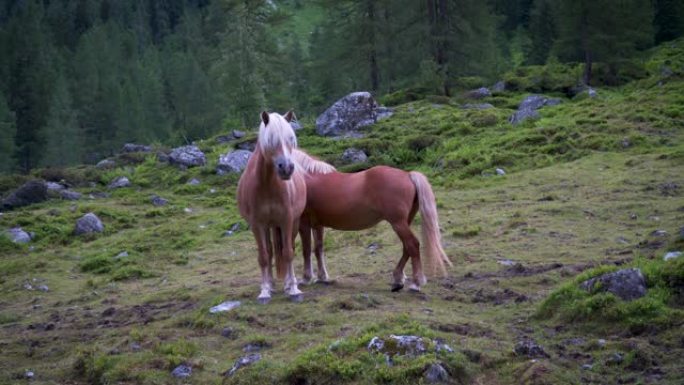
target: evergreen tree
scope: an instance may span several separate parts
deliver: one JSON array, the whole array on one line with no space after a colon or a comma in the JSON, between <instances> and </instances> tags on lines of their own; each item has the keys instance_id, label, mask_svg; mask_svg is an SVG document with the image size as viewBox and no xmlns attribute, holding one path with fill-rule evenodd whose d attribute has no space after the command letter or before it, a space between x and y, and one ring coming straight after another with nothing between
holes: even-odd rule
<instances>
[{"instance_id":1,"label":"evergreen tree","mask_svg":"<svg viewBox=\"0 0 684 385\"><path fill-rule=\"evenodd\" d=\"M649 0L626 0L617 5L612 1L608 0L560 0L556 14L559 27L559 38L557 42L556 49L560 57L566 60L582 60L585 65L582 81L586 84L591 84L592 64L596 61L602 61L608 63L615 72L621 60L633 55L637 49L648 47L653 38L652 28L653 10Z\"/></svg>"},{"instance_id":2,"label":"evergreen tree","mask_svg":"<svg viewBox=\"0 0 684 385\"><path fill-rule=\"evenodd\" d=\"M10 172L14 170L16 165L14 157L15 151L16 150L14 140L15 142L16 128L14 114L9 108L3 93L0 90L0 173Z\"/></svg>"},{"instance_id":3,"label":"evergreen tree","mask_svg":"<svg viewBox=\"0 0 684 385\"><path fill-rule=\"evenodd\" d=\"M76 114L72 107L72 100L65 77L61 75L56 80L54 89L51 99L49 112L47 118L46 124L42 129L41 134L45 141L45 149L41 161L41 165L46 166L63 166L76 164L82 161L83 149L82 135L77 120Z\"/></svg>"},{"instance_id":4,"label":"evergreen tree","mask_svg":"<svg viewBox=\"0 0 684 385\"><path fill-rule=\"evenodd\" d=\"M684 35L684 2L680 0L654 0L655 13L654 18L654 24L656 31L655 39L656 43L671 40L680 36Z\"/></svg>"},{"instance_id":5,"label":"evergreen tree","mask_svg":"<svg viewBox=\"0 0 684 385\"><path fill-rule=\"evenodd\" d=\"M529 33L531 44L531 49L526 63L533 64L545 64L550 53L556 38L556 32L554 16L553 5L551 0L535 0L530 12Z\"/></svg>"}]
</instances>

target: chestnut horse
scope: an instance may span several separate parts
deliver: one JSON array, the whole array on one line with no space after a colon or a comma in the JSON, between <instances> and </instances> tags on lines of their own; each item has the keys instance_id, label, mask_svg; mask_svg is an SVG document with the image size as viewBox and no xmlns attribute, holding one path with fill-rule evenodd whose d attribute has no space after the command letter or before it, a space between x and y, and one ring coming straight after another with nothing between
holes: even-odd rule
<instances>
[{"instance_id":1,"label":"chestnut horse","mask_svg":"<svg viewBox=\"0 0 684 385\"><path fill-rule=\"evenodd\" d=\"M284 279L284 291L294 301L300 302L304 297L298 287L292 263L294 251L293 245L299 221L306 204L305 167L323 173L329 165L314 160L296 150L297 142L295 134L290 124L294 114L290 111L284 116L274 113L263 112L256 147L238 183L237 198L240 214L248 222L256 240L258 251L258 261L261 271L261 290L257 300L264 305L270 301L273 290L272 260L275 242L276 271L279 279Z\"/></svg>"},{"instance_id":2,"label":"chestnut horse","mask_svg":"<svg viewBox=\"0 0 684 385\"><path fill-rule=\"evenodd\" d=\"M404 286L404 268L410 256L412 263L412 279L409 285L410 290L417 291L427 282L422 267L419 241L411 230L410 226L417 212L421 212L423 253L428 270L432 273L446 273L445 265L452 266L442 247L435 198L430 184L423 174L415 171L409 172L386 166L378 166L356 173L346 173L334 172L323 174L312 173L305 176L307 195L306 208L300 224L304 259L304 281L310 281L313 275L310 256L311 250L311 229L315 238L315 249L318 265L318 279L325 282L328 278L323 251L323 228L328 227L340 230L360 230L372 227L382 220L388 221L403 244L403 254L393 273L392 291L401 290Z\"/></svg>"}]
</instances>

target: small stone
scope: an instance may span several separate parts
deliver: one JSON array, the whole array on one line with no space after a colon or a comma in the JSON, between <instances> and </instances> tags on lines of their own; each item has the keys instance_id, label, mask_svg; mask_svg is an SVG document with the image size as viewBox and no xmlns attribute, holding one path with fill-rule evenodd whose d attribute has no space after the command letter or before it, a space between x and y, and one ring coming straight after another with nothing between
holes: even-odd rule
<instances>
[{"instance_id":1,"label":"small stone","mask_svg":"<svg viewBox=\"0 0 684 385\"><path fill-rule=\"evenodd\" d=\"M506 173L503 169L499 168L496 168L495 170L497 175L501 176L506 175Z\"/></svg>"},{"instance_id":2,"label":"small stone","mask_svg":"<svg viewBox=\"0 0 684 385\"><path fill-rule=\"evenodd\" d=\"M209 309L209 312L213 314L216 313L229 311L240 306L242 302L238 301L227 301L220 304Z\"/></svg>"},{"instance_id":3,"label":"small stone","mask_svg":"<svg viewBox=\"0 0 684 385\"><path fill-rule=\"evenodd\" d=\"M227 327L221 331L221 336L222 336L229 339L234 339L236 336L235 330L233 328Z\"/></svg>"},{"instance_id":4,"label":"small stone","mask_svg":"<svg viewBox=\"0 0 684 385\"><path fill-rule=\"evenodd\" d=\"M636 220L638 218L637 214L633 213L630 214L630 219L632 220Z\"/></svg>"},{"instance_id":5,"label":"small stone","mask_svg":"<svg viewBox=\"0 0 684 385\"><path fill-rule=\"evenodd\" d=\"M434 340L435 344L435 351L438 352L444 351L448 353L453 353L454 349L449 346L449 345L445 343L445 341L439 338L438 338Z\"/></svg>"},{"instance_id":6,"label":"small stone","mask_svg":"<svg viewBox=\"0 0 684 385\"><path fill-rule=\"evenodd\" d=\"M29 379L33 379L35 375L33 371L27 370L25 373L25 378Z\"/></svg>"},{"instance_id":7,"label":"small stone","mask_svg":"<svg viewBox=\"0 0 684 385\"><path fill-rule=\"evenodd\" d=\"M192 369L189 365L182 364L178 366L172 371L172 375L177 378L185 378L189 377L192 373Z\"/></svg>"},{"instance_id":8,"label":"small stone","mask_svg":"<svg viewBox=\"0 0 684 385\"><path fill-rule=\"evenodd\" d=\"M141 345L139 344L140 343L134 342L129 345L131 351L136 352L141 351L142 349Z\"/></svg>"},{"instance_id":9,"label":"small stone","mask_svg":"<svg viewBox=\"0 0 684 385\"><path fill-rule=\"evenodd\" d=\"M668 235L667 231L663 230L654 230L650 235L654 237L665 237Z\"/></svg>"},{"instance_id":10,"label":"small stone","mask_svg":"<svg viewBox=\"0 0 684 385\"><path fill-rule=\"evenodd\" d=\"M189 185L200 185L201 183L198 179L194 178L190 179L187 183Z\"/></svg>"},{"instance_id":11,"label":"small stone","mask_svg":"<svg viewBox=\"0 0 684 385\"><path fill-rule=\"evenodd\" d=\"M108 159L103 159L105 160L102 160L96 164L96 168L101 169L111 169L115 167L116 167L116 162L112 160Z\"/></svg>"},{"instance_id":12,"label":"small stone","mask_svg":"<svg viewBox=\"0 0 684 385\"><path fill-rule=\"evenodd\" d=\"M496 262L504 266L515 266L517 262L507 259L503 259L505 260L499 260Z\"/></svg>"},{"instance_id":13,"label":"small stone","mask_svg":"<svg viewBox=\"0 0 684 385\"><path fill-rule=\"evenodd\" d=\"M28 243L30 242L32 238L30 234L22 229L21 227L17 227L7 230L6 232L9 238L15 243Z\"/></svg>"},{"instance_id":14,"label":"small stone","mask_svg":"<svg viewBox=\"0 0 684 385\"><path fill-rule=\"evenodd\" d=\"M192 213L194 211L190 208L184 208L184 212L190 214L188 213Z\"/></svg>"},{"instance_id":15,"label":"small stone","mask_svg":"<svg viewBox=\"0 0 684 385\"><path fill-rule=\"evenodd\" d=\"M60 193L61 198L65 200L70 200L72 201L81 199L82 195L81 193L75 191L69 190L61 190Z\"/></svg>"},{"instance_id":16,"label":"small stone","mask_svg":"<svg viewBox=\"0 0 684 385\"><path fill-rule=\"evenodd\" d=\"M505 91L506 87L506 83L503 81L499 81L492 86L491 89L494 92L501 92Z\"/></svg>"},{"instance_id":17,"label":"small stone","mask_svg":"<svg viewBox=\"0 0 684 385\"><path fill-rule=\"evenodd\" d=\"M209 191L209 193L214 194L218 191L214 188L211 188Z\"/></svg>"},{"instance_id":18,"label":"small stone","mask_svg":"<svg viewBox=\"0 0 684 385\"><path fill-rule=\"evenodd\" d=\"M168 204L169 202L168 200L157 195L153 195L151 199L151 203L155 206L164 206Z\"/></svg>"},{"instance_id":19,"label":"small stone","mask_svg":"<svg viewBox=\"0 0 684 385\"><path fill-rule=\"evenodd\" d=\"M589 370L593 369L593 365L591 364L583 364L581 367L582 370Z\"/></svg>"},{"instance_id":20,"label":"small stone","mask_svg":"<svg viewBox=\"0 0 684 385\"><path fill-rule=\"evenodd\" d=\"M65 189L65 188L62 184L54 182L49 181L45 183L48 191L61 191Z\"/></svg>"},{"instance_id":21,"label":"small stone","mask_svg":"<svg viewBox=\"0 0 684 385\"><path fill-rule=\"evenodd\" d=\"M480 99L491 96L491 92L488 88L484 87L483 87L467 92L465 96L466 98L475 99Z\"/></svg>"},{"instance_id":22,"label":"small stone","mask_svg":"<svg viewBox=\"0 0 684 385\"><path fill-rule=\"evenodd\" d=\"M669 252L664 255L663 260L666 261L673 260L678 258L684 254L680 251L672 251L674 252Z\"/></svg>"},{"instance_id":23,"label":"small stone","mask_svg":"<svg viewBox=\"0 0 684 385\"><path fill-rule=\"evenodd\" d=\"M617 352L609 356L605 363L608 365L617 365L621 364L624 360L624 358L622 354Z\"/></svg>"},{"instance_id":24,"label":"small stone","mask_svg":"<svg viewBox=\"0 0 684 385\"><path fill-rule=\"evenodd\" d=\"M48 286L43 284L43 285L36 286L38 290L43 292L47 292L49 291L49 287Z\"/></svg>"},{"instance_id":25,"label":"small stone","mask_svg":"<svg viewBox=\"0 0 684 385\"><path fill-rule=\"evenodd\" d=\"M234 130L232 131L232 135L235 139L239 139L244 137L245 136L245 132L240 130Z\"/></svg>"},{"instance_id":26,"label":"small stone","mask_svg":"<svg viewBox=\"0 0 684 385\"><path fill-rule=\"evenodd\" d=\"M428 383L441 383L449 381L449 374L440 363L432 363L425 372L425 378Z\"/></svg>"},{"instance_id":27,"label":"small stone","mask_svg":"<svg viewBox=\"0 0 684 385\"><path fill-rule=\"evenodd\" d=\"M132 143L125 143L122 149L123 154L124 153L139 152L143 152L147 153L152 152L152 147L147 145L136 144Z\"/></svg>"},{"instance_id":28,"label":"small stone","mask_svg":"<svg viewBox=\"0 0 684 385\"><path fill-rule=\"evenodd\" d=\"M116 310L114 307L110 307L106 309L101 313L102 317L110 317L115 314Z\"/></svg>"},{"instance_id":29,"label":"small stone","mask_svg":"<svg viewBox=\"0 0 684 385\"><path fill-rule=\"evenodd\" d=\"M518 341L514 347L514 351L516 355L525 356L532 358L548 358L549 356L545 351L542 346L538 345L534 340L528 339L523 339L525 340Z\"/></svg>"},{"instance_id":30,"label":"small stone","mask_svg":"<svg viewBox=\"0 0 684 385\"><path fill-rule=\"evenodd\" d=\"M131 183L128 178L124 176L122 176L115 178L108 186L109 189L114 189L126 187L130 187Z\"/></svg>"},{"instance_id":31,"label":"small stone","mask_svg":"<svg viewBox=\"0 0 684 385\"><path fill-rule=\"evenodd\" d=\"M368 157L364 151L360 149L355 148L347 148L343 153L341 159L344 163L349 164L363 163L368 161Z\"/></svg>"},{"instance_id":32,"label":"small stone","mask_svg":"<svg viewBox=\"0 0 684 385\"><path fill-rule=\"evenodd\" d=\"M104 231L104 226L99 218L93 213L88 213L84 215L84 216L77 220L74 232L77 235L88 233L94 233L92 232L100 233Z\"/></svg>"},{"instance_id":33,"label":"small stone","mask_svg":"<svg viewBox=\"0 0 684 385\"><path fill-rule=\"evenodd\" d=\"M126 251L122 251L113 258L117 259L124 258L129 256L129 253Z\"/></svg>"},{"instance_id":34,"label":"small stone","mask_svg":"<svg viewBox=\"0 0 684 385\"><path fill-rule=\"evenodd\" d=\"M366 248L371 254L375 254L380 247L380 244L377 242L371 242Z\"/></svg>"},{"instance_id":35,"label":"small stone","mask_svg":"<svg viewBox=\"0 0 684 385\"><path fill-rule=\"evenodd\" d=\"M601 347L605 347L606 343L607 343L605 339L598 339L597 342L598 346Z\"/></svg>"},{"instance_id":36,"label":"small stone","mask_svg":"<svg viewBox=\"0 0 684 385\"><path fill-rule=\"evenodd\" d=\"M253 353L240 358L236 361L232 368L223 375L228 376L232 376L236 371L242 367L248 366L262 359L260 353Z\"/></svg>"}]
</instances>

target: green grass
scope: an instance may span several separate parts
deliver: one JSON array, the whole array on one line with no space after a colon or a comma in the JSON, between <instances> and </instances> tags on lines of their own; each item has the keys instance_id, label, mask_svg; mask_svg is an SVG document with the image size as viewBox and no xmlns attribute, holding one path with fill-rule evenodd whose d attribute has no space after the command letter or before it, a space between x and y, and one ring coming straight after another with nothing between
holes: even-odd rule
<instances>
[{"instance_id":1,"label":"green grass","mask_svg":"<svg viewBox=\"0 0 684 385\"><path fill-rule=\"evenodd\" d=\"M540 119L512 127L506 121L527 93L538 89L563 98L563 89L577 73L575 66L526 67L506 76L516 77L521 91L504 91L482 101L496 106L479 112L458 108L465 101L459 92L452 98L430 96L419 90L404 90L383 99L397 103L395 115L364 130L365 138L335 140L316 136L310 123L297 133L301 147L349 172L381 163L426 172L435 189L445 250L454 264L447 277L431 279L420 294L389 292L391 272L401 255L401 246L387 223L362 232L326 231L325 248L333 285L300 286L306 301L296 305L284 298L280 281L269 306L256 304L260 276L253 237L237 211L235 193L238 176L217 176L214 169L218 156L232 148L211 138L197 143L207 153L208 165L184 170L157 162L155 156L139 155L118 159L123 166L105 172L88 166L35 171L34 176L69 180L85 197L76 203L55 199L0 215L0 231L17 225L37 235L29 245L17 245L0 235L0 337L4 360L0 361L0 383L16 381L28 367L37 373L34 383L108 384L113 383L172 384L171 370L181 362L194 368L188 383L421 383L427 365L440 361L455 383L528 384L597 383L648 382L647 373L663 373L655 380L665 384L681 384L683 261L662 262L663 253L684 248L679 232L682 222L684 83L678 74L659 85L661 64L680 65L680 49L675 41L652 52L644 62L650 76L615 88L598 87L598 99L564 99L562 105L540 109ZM371 337L410 334L443 339L457 351L452 354L430 353L418 358L397 357L390 368L383 357L365 349ZM604 293L581 291L576 285L586 278L624 267L641 267L649 285L647 296L628 303ZM74 237L74 221L87 212L95 212L105 223L105 233ZM524 336L536 339L551 356L535 361L512 354L515 343ZM224 378L247 344L263 345L261 361ZM124 174L134 186L110 192L110 198L88 199L89 193L106 191L106 183ZM370 160L362 165L341 165L340 156L347 147L363 148ZM227 313L209 314L210 307L227 300L240 300L243 305ZM3 193L23 182L26 176L0 177L0 189ZM149 199L154 193L170 200L168 206L154 207ZM609 364L608 357L617 351L625 357L620 365ZM460 79L463 90L476 86L482 79ZM242 229L227 238L222 235L236 221ZM49 286L49 291L29 290L24 284ZM565 342L579 336L585 341L577 346ZM654 230L667 230L666 237L650 236ZM198 187L186 184L193 177L203 181ZM297 256L294 268L301 275L302 260ZM495 167L505 168L506 176L496 176ZM380 245L373 253L366 248L371 242ZM499 263L507 259L518 263L512 267ZM220 334L225 328L233 331L228 339ZM591 370L579 369L587 362L594 362ZM661 185L680 185L665 192ZM116 258L124 250L130 256Z\"/></svg>"}]
</instances>

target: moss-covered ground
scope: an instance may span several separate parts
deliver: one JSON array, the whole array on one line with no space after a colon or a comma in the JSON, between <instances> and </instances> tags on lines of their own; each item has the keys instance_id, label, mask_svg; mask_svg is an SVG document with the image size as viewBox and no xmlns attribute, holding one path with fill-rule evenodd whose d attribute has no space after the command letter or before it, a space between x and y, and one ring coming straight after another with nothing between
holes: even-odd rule
<instances>
[{"instance_id":1,"label":"moss-covered ground","mask_svg":"<svg viewBox=\"0 0 684 385\"><path fill-rule=\"evenodd\" d=\"M599 88L599 98L563 99L562 105L540 109L541 119L512 127L506 120L529 89L502 92L483 100L496 108L480 111L460 109L461 98L432 97L397 106L395 115L367 129L365 138L336 140L316 136L310 123L298 133L301 147L348 170L380 163L425 171L435 187L445 250L455 264L447 277L431 279L421 293L390 293L391 270L400 257L400 244L386 223L362 232L327 231L326 248L333 284L302 286L306 301L292 304L280 292L265 306L256 304L259 278L254 240L237 212L235 198L236 176L215 176L217 156L233 147L211 139L198 143L208 156L209 165L184 171L158 162L154 156L126 156L117 160L122 166L106 172L87 166L63 170L39 170L34 175L71 182L85 197L76 203L56 199L1 214L0 229L19 226L36 234L29 245L17 245L0 236L0 383L22 383L27 369L35 373L32 383L43 384L394 383L418 383L429 363L442 362L454 383L473 384L684 383L684 261L662 261L665 252L684 249L684 85L678 51L669 46L653 53L644 66L647 76L617 88ZM585 278L626 266L642 268L649 287L647 296L628 304L608 294L582 292L576 285ZM397 357L389 367L384 357L365 350L371 337L408 334L444 339L456 352L431 353L418 358ZM75 220L87 212L95 212L106 224L104 234L77 237L72 234ZM223 376L249 345L261 347L262 360L230 377ZM513 354L515 343L532 337L550 356L532 359ZM350 146L363 148L370 156L367 165L341 166L341 151ZM119 175L127 175L134 186L113 191L107 198L88 195L106 190L106 184ZM210 314L208 308L226 300L240 300L243 305L225 314ZM176 381L170 373L181 362L193 367L192 376ZM28 177L3 177L0 187L5 192ZM149 200L154 193L170 200L168 206L154 207ZM663 79L659 70L666 60L676 73ZM508 76L533 79L534 67ZM241 228L231 236L223 235L236 222ZM202 184L186 184L193 177ZM496 176L496 166L507 172Z\"/></svg>"}]
</instances>

